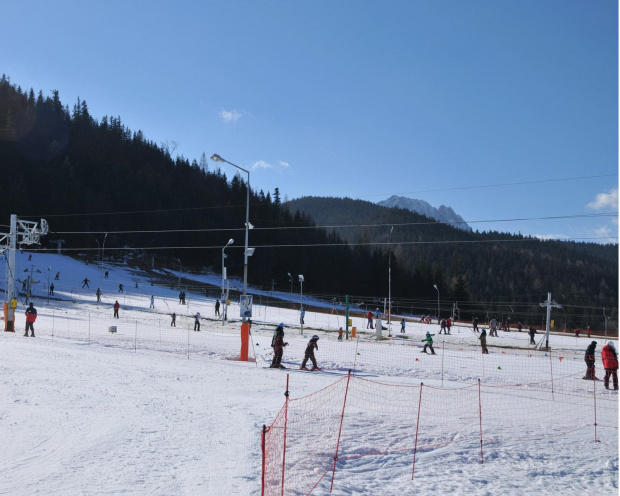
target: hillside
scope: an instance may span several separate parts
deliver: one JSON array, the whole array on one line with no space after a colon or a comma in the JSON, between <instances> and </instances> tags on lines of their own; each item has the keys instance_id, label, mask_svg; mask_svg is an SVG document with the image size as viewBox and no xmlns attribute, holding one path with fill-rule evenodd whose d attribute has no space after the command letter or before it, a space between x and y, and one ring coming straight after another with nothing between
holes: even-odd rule
<instances>
[{"instance_id":1,"label":"hillside","mask_svg":"<svg viewBox=\"0 0 620 496\"><path fill-rule=\"evenodd\" d=\"M423 299L437 295L433 286L437 283L441 295L450 305L458 301L460 309L492 308L504 315L528 313L551 292L556 300L566 305L574 327L585 325L588 320L602 322L602 307L606 307L608 315L617 308L618 269L617 246L557 241L544 241L534 238L495 232L467 232L433 220L405 209L383 207L370 202L345 198L305 197L287 202L285 206L292 211L299 211L311 218L320 226L327 226L358 250L367 250L376 242L384 252L390 249L393 254L392 267L392 293ZM403 273L413 277L414 284L407 286L403 280ZM516 309L519 305L531 305L530 310ZM600 307L597 311L579 307ZM481 301L484 305L472 305Z\"/></svg>"}]
</instances>

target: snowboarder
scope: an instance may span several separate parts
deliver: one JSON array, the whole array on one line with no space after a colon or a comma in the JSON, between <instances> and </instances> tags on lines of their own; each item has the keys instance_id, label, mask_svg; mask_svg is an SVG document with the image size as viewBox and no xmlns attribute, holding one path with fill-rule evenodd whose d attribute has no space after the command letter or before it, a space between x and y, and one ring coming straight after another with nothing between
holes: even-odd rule
<instances>
[{"instance_id":1,"label":"snowboarder","mask_svg":"<svg viewBox=\"0 0 620 496\"><path fill-rule=\"evenodd\" d=\"M610 376L613 378L614 391L619 389L617 372L618 368L618 359L616 350L612 341L608 341L606 345L602 349L602 360L605 371L604 384L606 389L609 389Z\"/></svg>"},{"instance_id":2,"label":"snowboarder","mask_svg":"<svg viewBox=\"0 0 620 496\"><path fill-rule=\"evenodd\" d=\"M486 331L483 327L480 334L479 339L481 343L482 353L485 354L489 354L488 348L487 347L486 340L487 334L486 336Z\"/></svg>"},{"instance_id":3,"label":"snowboarder","mask_svg":"<svg viewBox=\"0 0 620 496\"><path fill-rule=\"evenodd\" d=\"M199 312L197 312L194 316L195 320L194 325L194 331L200 331L200 320L201 316Z\"/></svg>"},{"instance_id":4,"label":"snowboarder","mask_svg":"<svg viewBox=\"0 0 620 496\"><path fill-rule=\"evenodd\" d=\"M114 313L113 318L119 318L119 313L120 305L118 301L115 301L115 303L113 307L114 309Z\"/></svg>"},{"instance_id":5,"label":"snowboarder","mask_svg":"<svg viewBox=\"0 0 620 496\"><path fill-rule=\"evenodd\" d=\"M534 337L536 333L537 335L537 331L531 326L528 331L530 338L530 343L528 344L533 344L535 345L536 343Z\"/></svg>"},{"instance_id":6,"label":"snowboarder","mask_svg":"<svg viewBox=\"0 0 620 496\"><path fill-rule=\"evenodd\" d=\"M284 324L280 323L276 329L274 335L272 339L273 357L272 362L269 368L287 368L280 364L282 359L283 353L283 348L288 345L288 342L284 342Z\"/></svg>"},{"instance_id":7,"label":"snowboarder","mask_svg":"<svg viewBox=\"0 0 620 496\"><path fill-rule=\"evenodd\" d=\"M584 358L586 363L587 367L586 375L582 379L593 380L598 380L595 375L595 351L597 343L596 341L592 341L590 345L587 347Z\"/></svg>"},{"instance_id":8,"label":"snowboarder","mask_svg":"<svg viewBox=\"0 0 620 496\"><path fill-rule=\"evenodd\" d=\"M422 351L423 353L427 353L426 349L429 347L432 355L436 355L433 346L433 341L432 336L434 336L435 335L427 331L425 339L421 341L426 343L425 344Z\"/></svg>"},{"instance_id":9,"label":"snowboarder","mask_svg":"<svg viewBox=\"0 0 620 496\"><path fill-rule=\"evenodd\" d=\"M367 320L367 330L370 326L370 329L374 329L373 322L373 315L371 311L368 311L367 316L366 314Z\"/></svg>"},{"instance_id":10,"label":"snowboarder","mask_svg":"<svg viewBox=\"0 0 620 496\"><path fill-rule=\"evenodd\" d=\"M60 272L57 272L55 276L55 280L59 280Z\"/></svg>"},{"instance_id":11,"label":"snowboarder","mask_svg":"<svg viewBox=\"0 0 620 496\"><path fill-rule=\"evenodd\" d=\"M104 278L108 279L109 277L109 271L106 270L105 274L104 272Z\"/></svg>"},{"instance_id":12,"label":"snowboarder","mask_svg":"<svg viewBox=\"0 0 620 496\"><path fill-rule=\"evenodd\" d=\"M100 302L101 300L101 292L100 288L97 288L96 292L97 302Z\"/></svg>"},{"instance_id":13,"label":"snowboarder","mask_svg":"<svg viewBox=\"0 0 620 496\"><path fill-rule=\"evenodd\" d=\"M472 322L473 326L473 331L475 332L479 332L478 325L478 318L476 317L474 317Z\"/></svg>"},{"instance_id":14,"label":"snowboarder","mask_svg":"<svg viewBox=\"0 0 620 496\"><path fill-rule=\"evenodd\" d=\"M51 283L49 289L49 294L50 296L54 296L54 283Z\"/></svg>"},{"instance_id":15,"label":"snowboarder","mask_svg":"<svg viewBox=\"0 0 620 496\"><path fill-rule=\"evenodd\" d=\"M83 283L82 288L84 288L86 286L88 289L89 287L90 280L87 278L86 278L82 281Z\"/></svg>"},{"instance_id":16,"label":"snowboarder","mask_svg":"<svg viewBox=\"0 0 620 496\"><path fill-rule=\"evenodd\" d=\"M401 333L405 333L406 322L404 318L402 318L401 321Z\"/></svg>"},{"instance_id":17,"label":"snowboarder","mask_svg":"<svg viewBox=\"0 0 620 496\"><path fill-rule=\"evenodd\" d=\"M150 299L150 308L154 308L154 295L152 295Z\"/></svg>"},{"instance_id":18,"label":"snowboarder","mask_svg":"<svg viewBox=\"0 0 620 496\"><path fill-rule=\"evenodd\" d=\"M220 316L220 303L219 299L217 299L215 305L215 314L216 316Z\"/></svg>"},{"instance_id":19,"label":"snowboarder","mask_svg":"<svg viewBox=\"0 0 620 496\"><path fill-rule=\"evenodd\" d=\"M309 370L306 368L306 364L309 359L313 362L313 366L311 370L321 370L317 365L316 359L314 355L315 348L318 352L318 346L317 342L320 336L314 335L308 343L300 369L305 370Z\"/></svg>"},{"instance_id":20,"label":"snowboarder","mask_svg":"<svg viewBox=\"0 0 620 496\"><path fill-rule=\"evenodd\" d=\"M176 327L176 314L174 311L171 316L172 317L171 326Z\"/></svg>"},{"instance_id":21,"label":"snowboarder","mask_svg":"<svg viewBox=\"0 0 620 496\"><path fill-rule=\"evenodd\" d=\"M117 292L121 293L124 293L124 288L123 284L119 284L119 291Z\"/></svg>"},{"instance_id":22,"label":"snowboarder","mask_svg":"<svg viewBox=\"0 0 620 496\"><path fill-rule=\"evenodd\" d=\"M37 316L37 311L31 301L29 305L25 312L26 318L25 337L28 337L28 330L30 329L31 333L31 337L35 337L33 325L36 320Z\"/></svg>"}]
</instances>

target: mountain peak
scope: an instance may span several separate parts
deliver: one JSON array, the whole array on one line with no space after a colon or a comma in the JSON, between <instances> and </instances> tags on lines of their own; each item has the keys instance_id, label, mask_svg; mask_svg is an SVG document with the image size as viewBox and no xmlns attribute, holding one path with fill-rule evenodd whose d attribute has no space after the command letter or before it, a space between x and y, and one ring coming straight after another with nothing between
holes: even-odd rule
<instances>
[{"instance_id":1,"label":"mountain peak","mask_svg":"<svg viewBox=\"0 0 620 496\"><path fill-rule=\"evenodd\" d=\"M438 221L446 223L454 227L467 231L472 231L471 227L466 223L462 217L455 213L453 209L449 206L441 205L437 208L433 207L427 202L423 200L409 198L401 196L394 195L386 200L378 202L378 205L389 207L396 207L406 209L421 214Z\"/></svg>"}]
</instances>

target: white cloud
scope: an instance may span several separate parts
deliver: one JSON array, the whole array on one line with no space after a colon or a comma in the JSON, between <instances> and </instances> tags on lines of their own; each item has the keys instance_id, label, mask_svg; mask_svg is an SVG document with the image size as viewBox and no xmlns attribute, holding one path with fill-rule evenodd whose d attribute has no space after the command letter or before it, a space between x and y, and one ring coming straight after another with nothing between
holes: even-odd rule
<instances>
[{"instance_id":1,"label":"white cloud","mask_svg":"<svg viewBox=\"0 0 620 496\"><path fill-rule=\"evenodd\" d=\"M269 169L273 168L273 165L263 160L258 160L260 161L257 161L252 164L252 168L253 170L260 169Z\"/></svg>"},{"instance_id":2,"label":"white cloud","mask_svg":"<svg viewBox=\"0 0 620 496\"><path fill-rule=\"evenodd\" d=\"M222 109L219 113L219 117L220 117L222 121L226 123L235 122L241 118L242 117L242 113L235 109L229 110Z\"/></svg>"},{"instance_id":3,"label":"white cloud","mask_svg":"<svg viewBox=\"0 0 620 496\"><path fill-rule=\"evenodd\" d=\"M598 210L606 208L611 208L618 209L618 189L613 189L606 193L601 193L597 194L595 200L585 205L589 208L594 210Z\"/></svg>"},{"instance_id":4,"label":"white cloud","mask_svg":"<svg viewBox=\"0 0 620 496\"><path fill-rule=\"evenodd\" d=\"M287 161L278 161L276 165L274 165L266 161L262 160L258 160L252 164L252 170L261 169L272 169L277 170L287 169L291 166Z\"/></svg>"},{"instance_id":5,"label":"white cloud","mask_svg":"<svg viewBox=\"0 0 620 496\"><path fill-rule=\"evenodd\" d=\"M566 235L562 234L535 234L533 236L542 240L566 240L570 239L570 237Z\"/></svg>"},{"instance_id":6,"label":"white cloud","mask_svg":"<svg viewBox=\"0 0 620 496\"><path fill-rule=\"evenodd\" d=\"M606 226L600 226L600 227L592 229L593 233L598 237L607 237L611 236L611 228Z\"/></svg>"}]
</instances>

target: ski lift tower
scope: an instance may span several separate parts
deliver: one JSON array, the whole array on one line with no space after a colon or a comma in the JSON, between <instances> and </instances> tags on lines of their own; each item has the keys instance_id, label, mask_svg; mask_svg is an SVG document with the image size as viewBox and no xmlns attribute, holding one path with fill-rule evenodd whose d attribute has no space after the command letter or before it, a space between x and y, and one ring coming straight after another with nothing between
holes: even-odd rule
<instances>
[{"instance_id":1,"label":"ski lift tower","mask_svg":"<svg viewBox=\"0 0 620 496\"><path fill-rule=\"evenodd\" d=\"M31 245L40 243L40 237L48 233L48 224L45 219L41 219L40 225L36 222L19 220L16 214L12 214L10 224L10 233L6 234L0 232L0 255L9 250L9 256L7 260L6 283L6 301L4 305L5 323L5 332L14 332L14 316L17 300L15 297L15 257L17 245ZM6 241L3 247L2 243Z\"/></svg>"},{"instance_id":2,"label":"ski lift tower","mask_svg":"<svg viewBox=\"0 0 620 496\"><path fill-rule=\"evenodd\" d=\"M562 309L562 305L558 304L553 300L552 301L552 296L550 292L548 294L547 301L540 303L540 307L546 307L546 330L545 337L546 347L546 351L549 351L549 338L550 328L551 308L555 308Z\"/></svg>"}]
</instances>

